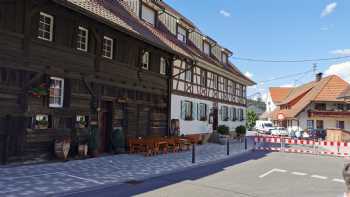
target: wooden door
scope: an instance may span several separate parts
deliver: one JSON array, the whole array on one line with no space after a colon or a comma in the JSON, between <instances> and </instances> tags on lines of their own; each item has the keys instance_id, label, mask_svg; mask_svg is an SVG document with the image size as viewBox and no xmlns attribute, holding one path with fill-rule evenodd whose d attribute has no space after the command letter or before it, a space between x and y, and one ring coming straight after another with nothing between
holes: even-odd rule
<instances>
[{"instance_id":1,"label":"wooden door","mask_svg":"<svg viewBox=\"0 0 350 197\"><path fill-rule=\"evenodd\" d=\"M99 152L102 153L108 152L111 145L110 142L110 138L112 130L112 116L113 106L112 102L104 102L102 106L102 108L100 116L100 128L99 137L100 141Z\"/></svg>"}]
</instances>

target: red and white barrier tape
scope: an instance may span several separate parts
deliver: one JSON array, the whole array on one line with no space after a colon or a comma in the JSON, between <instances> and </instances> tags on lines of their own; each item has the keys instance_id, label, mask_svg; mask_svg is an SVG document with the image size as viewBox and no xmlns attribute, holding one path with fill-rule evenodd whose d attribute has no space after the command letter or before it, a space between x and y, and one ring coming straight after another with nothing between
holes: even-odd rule
<instances>
[{"instance_id":1,"label":"red and white barrier tape","mask_svg":"<svg viewBox=\"0 0 350 197\"><path fill-rule=\"evenodd\" d=\"M285 139L282 141L286 144L290 144L307 145L314 145L323 146L342 147L350 147L350 143L344 142L323 141L318 142L311 140L305 140L289 139ZM266 143L281 143L281 138L273 137L255 137L254 140L257 143L261 143L265 142Z\"/></svg>"},{"instance_id":2,"label":"red and white barrier tape","mask_svg":"<svg viewBox=\"0 0 350 197\"><path fill-rule=\"evenodd\" d=\"M262 151L282 152L291 153L296 153L313 154L324 155L340 157L344 157L349 158L350 156L350 154L348 153L342 153L332 152L324 151L320 151L317 153L311 150L293 149L288 148L286 149L277 148L273 147L256 147L255 150Z\"/></svg>"}]
</instances>

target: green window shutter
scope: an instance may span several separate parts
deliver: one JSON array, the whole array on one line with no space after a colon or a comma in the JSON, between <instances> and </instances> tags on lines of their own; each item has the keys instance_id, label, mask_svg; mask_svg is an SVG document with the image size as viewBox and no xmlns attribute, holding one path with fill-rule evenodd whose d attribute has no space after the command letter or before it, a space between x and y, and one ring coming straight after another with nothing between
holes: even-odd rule
<instances>
[{"instance_id":1,"label":"green window shutter","mask_svg":"<svg viewBox=\"0 0 350 197\"><path fill-rule=\"evenodd\" d=\"M186 111L185 110L185 102L183 101L181 101L181 107L180 105L181 109L181 115L180 115L182 120L185 120Z\"/></svg>"},{"instance_id":2,"label":"green window shutter","mask_svg":"<svg viewBox=\"0 0 350 197\"><path fill-rule=\"evenodd\" d=\"M197 116L197 103L192 102L192 120L196 120Z\"/></svg>"}]
</instances>

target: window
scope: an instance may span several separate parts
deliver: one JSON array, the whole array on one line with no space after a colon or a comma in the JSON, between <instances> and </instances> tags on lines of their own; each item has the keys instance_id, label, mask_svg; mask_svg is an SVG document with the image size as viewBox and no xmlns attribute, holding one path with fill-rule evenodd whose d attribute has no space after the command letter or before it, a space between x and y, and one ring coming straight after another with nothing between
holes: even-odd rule
<instances>
[{"instance_id":1,"label":"window","mask_svg":"<svg viewBox=\"0 0 350 197\"><path fill-rule=\"evenodd\" d=\"M345 105L343 104L337 104L337 110L343 111L345 109Z\"/></svg>"},{"instance_id":2,"label":"window","mask_svg":"<svg viewBox=\"0 0 350 197\"><path fill-rule=\"evenodd\" d=\"M178 25L177 30L177 39L183 42L184 43L188 42L187 41L187 31L182 27Z\"/></svg>"},{"instance_id":3,"label":"window","mask_svg":"<svg viewBox=\"0 0 350 197\"><path fill-rule=\"evenodd\" d=\"M39 22L38 33L38 38L43 40L50 41L50 43L53 39L53 26L54 20L53 16L47 14L42 12L40 12Z\"/></svg>"},{"instance_id":4,"label":"window","mask_svg":"<svg viewBox=\"0 0 350 197\"><path fill-rule=\"evenodd\" d=\"M206 121L207 119L207 106L206 104L200 103L199 106L199 120L202 121Z\"/></svg>"},{"instance_id":5,"label":"window","mask_svg":"<svg viewBox=\"0 0 350 197\"><path fill-rule=\"evenodd\" d=\"M228 60L227 54L223 52L222 55L222 62L223 64L227 64L227 58Z\"/></svg>"},{"instance_id":6,"label":"window","mask_svg":"<svg viewBox=\"0 0 350 197\"><path fill-rule=\"evenodd\" d=\"M181 106L181 118L184 120L191 120L195 119L193 117L193 112L192 107L194 106L192 102L188 101L182 101Z\"/></svg>"},{"instance_id":7,"label":"window","mask_svg":"<svg viewBox=\"0 0 350 197\"><path fill-rule=\"evenodd\" d=\"M166 73L166 62L165 58L161 57L160 60L160 74L161 74L165 75Z\"/></svg>"},{"instance_id":8,"label":"window","mask_svg":"<svg viewBox=\"0 0 350 197\"><path fill-rule=\"evenodd\" d=\"M222 106L221 109L221 120L224 121L228 121L228 107L226 106Z\"/></svg>"},{"instance_id":9,"label":"window","mask_svg":"<svg viewBox=\"0 0 350 197\"><path fill-rule=\"evenodd\" d=\"M200 79L200 84L202 87L206 87L207 80L206 77L207 75L205 70L201 70L200 73L201 73L200 76L201 74Z\"/></svg>"},{"instance_id":10,"label":"window","mask_svg":"<svg viewBox=\"0 0 350 197\"><path fill-rule=\"evenodd\" d=\"M213 77L214 90L215 89L219 88L218 87L218 76L214 74Z\"/></svg>"},{"instance_id":11,"label":"window","mask_svg":"<svg viewBox=\"0 0 350 197\"><path fill-rule=\"evenodd\" d=\"M343 121L336 121L336 128L339 129L345 129L345 122Z\"/></svg>"},{"instance_id":12,"label":"window","mask_svg":"<svg viewBox=\"0 0 350 197\"><path fill-rule=\"evenodd\" d=\"M85 28L80 26L78 27L77 44L77 49L83 51L87 52L88 50L88 30Z\"/></svg>"},{"instance_id":13,"label":"window","mask_svg":"<svg viewBox=\"0 0 350 197\"><path fill-rule=\"evenodd\" d=\"M241 85L240 84L236 84L236 96L240 97L241 95Z\"/></svg>"},{"instance_id":14,"label":"window","mask_svg":"<svg viewBox=\"0 0 350 197\"><path fill-rule=\"evenodd\" d=\"M237 110L238 109L234 108L232 110L232 121L236 121L237 119Z\"/></svg>"},{"instance_id":15,"label":"window","mask_svg":"<svg viewBox=\"0 0 350 197\"><path fill-rule=\"evenodd\" d=\"M192 67L189 65L187 65L186 68L185 76L185 80L188 82L192 82Z\"/></svg>"},{"instance_id":16,"label":"window","mask_svg":"<svg viewBox=\"0 0 350 197\"><path fill-rule=\"evenodd\" d=\"M155 11L152 9L144 5L142 5L142 19L148 23L153 25L154 27L155 25Z\"/></svg>"},{"instance_id":17,"label":"window","mask_svg":"<svg viewBox=\"0 0 350 197\"><path fill-rule=\"evenodd\" d=\"M316 103L315 106L315 110L324 111L326 110L326 104L324 103Z\"/></svg>"},{"instance_id":18,"label":"window","mask_svg":"<svg viewBox=\"0 0 350 197\"><path fill-rule=\"evenodd\" d=\"M226 92L227 94L228 90L228 81L225 77L223 82L224 82L223 86L224 84L224 92Z\"/></svg>"},{"instance_id":19,"label":"window","mask_svg":"<svg viewBox=\"0 0 350 197\"><path fill-rule=\"evenodd\" d=\"M314 129L314 120L307 120L307 128L310 129Z\"/></svg>"},{"instance_id":20,"label":"window","mask_svg":"<svg viewBox=\"0 0 350 197\"><path fill-rule=\"evenodd\" d=\"M203 44L203 51L206 55L210 55L210 47L209 43L204 41Z\"/></svg>"},{"instance_id":21,"label":"window","mask_svg":"<svg viewBox=\"0 0 350 197\"><path fill-rule=\"evenodd\" d=\"M243 109L239 109L240 113L240 121L244 121L245 119L244 114L244 110Z\"/></svg>"},{"instance_id":22,"label":"window","mask_svg":"<svg viewBox=\"0 0 350 197\"><path fill-rule=\"evenodd\" d=\"M323 120L317 120L316 123L316 128L319 129L324 129L324 127Z\"/></svg>"},{"instance_id":23,"label":"window","mask_svg":"<svg viewBox=\"0 0 350 197\"><path fill-rule=\"evenodd\" d=\"M350 104L347 104L346 106L346 110L350 111Z\"/></svg>"},{"instance_id":24,"label":"window","mask_svg":"<svg viewBox=\"0 0 350 197\"><path fill-rule=\"evenodd\" d=\"M105 35L103 41L102 56L106 58L111 59L113 58L113 39L106 36Z\"/></svg>"},{"instance_id":25,"label":"window","mask_svg":"<svg viewBox=\"0 0 350 197\"><path fill-rule=\"evenodd\" d=\"M149 68L149 64L150 56L149 51L148 53L147 51L143 53L142 60L142 68L146 70L150 69Z\"/></svg>"},{"instance_id":26,"label":"window","mask_svg":"<svg viewBox=\"0 0 350 197\"><path fill-rule=\"evenodd\" d=\"M55 77L51 77L50 80L49 100L49 107L58 108L63 107L63 103L64 87L64 79Z\"/></svg>"}]
</instances>

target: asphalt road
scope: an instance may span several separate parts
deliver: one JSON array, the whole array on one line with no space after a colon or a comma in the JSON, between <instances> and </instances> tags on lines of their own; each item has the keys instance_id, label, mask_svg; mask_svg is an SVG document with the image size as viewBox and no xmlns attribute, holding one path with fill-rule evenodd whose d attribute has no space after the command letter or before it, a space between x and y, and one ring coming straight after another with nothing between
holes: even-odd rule
<instances>
[{"instance_id":1,"label":"asphalt road","mask_svg":"<svg viewBox=\"0 0 350 197\"><path fill-rule=\"evenodd\" d=\"M121 197L128 196L151 197L183 197L187 196L194 197L232 197L282 197L335 197L342 196L345 190L345 186L341 174L344 164L349 161L342 158L286 153L276 153L254 152L253 153L232 159L227 161L206 166L199 167L181 172L155 178L141 182L129 183L96 189L89 191L80 191L66 196L116 196Z\"/></svg>"}]
</instances>

